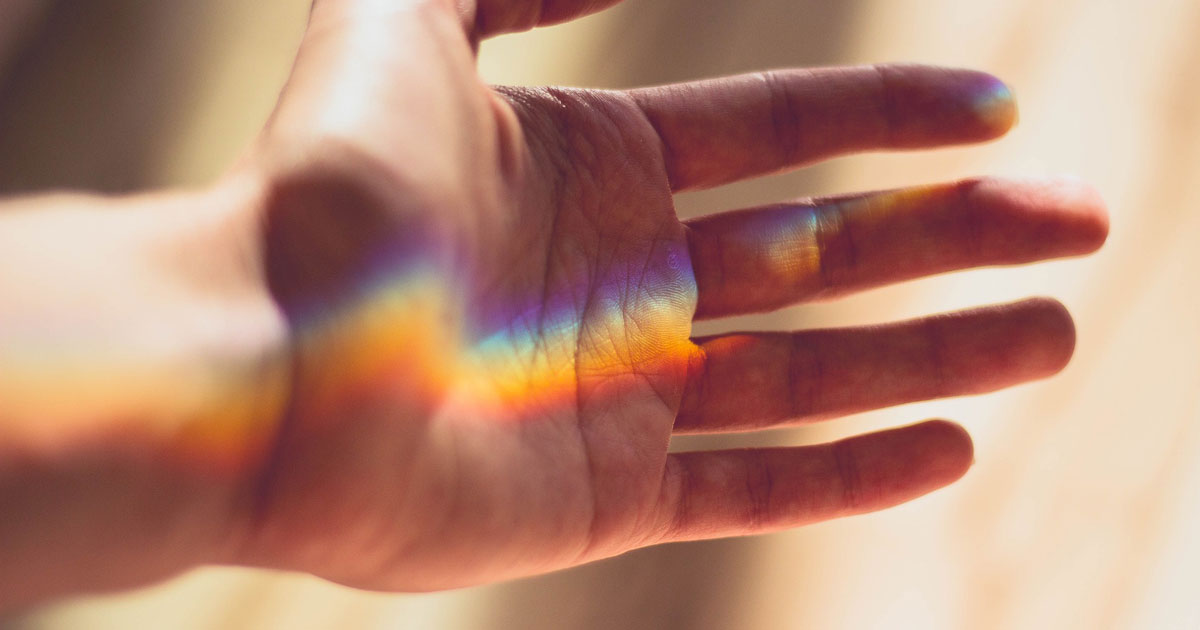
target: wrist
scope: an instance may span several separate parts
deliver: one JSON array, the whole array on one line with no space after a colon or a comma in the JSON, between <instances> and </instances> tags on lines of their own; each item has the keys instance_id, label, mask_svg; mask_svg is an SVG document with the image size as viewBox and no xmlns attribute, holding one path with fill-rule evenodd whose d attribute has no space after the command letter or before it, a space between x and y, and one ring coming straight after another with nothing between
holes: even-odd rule
<instances>
[{"instance_id":1,"label":"wrist","mask_svg":"<svg viewBox=\"0 0 1200 630\"><path fill-rule=\"evenodd\" d=\"M287 160L266 163L263 193L256 202L263 272L273 301L286 320L292 365L288 417L274 437L271 454L247 488L254 500L241 503L242 538L227 560L241 564L317 572L337 561L327 557L333 546L322 541L330 535L351 539L369 522L337 521L356 512L338 508L372 490L363 478L364 465L394 472L420 458L410 448L421 443L434 407L440 403L459 355L461 307L451 269L455 260L446 225L455 205L437 201L439 196L399 182L396 175L348 144L331 142L318 151L292 152ZM408 476L395 473L385 482L396 490ZM404 524L393 521L387 526L395 531ZM387 461L376 460L384 448ZM369 482L385 478L377 473Z\"/></svg>"},{"instance_id":2,"label":"wrist","mask_svg":"<svg viewBox=\"0 0 1200 630\"><path fill-rule=\"evenodd\" d=\"M273 437L287 390L285 332L258 274L252 237L254 188L245 182L229 182L204 193L167 194L112 200L84 197L13 201L6 205L0 247L3 263L0 344L0 514L0 608L73 592L121 588L145 583L202 563L224 560L238 535L249 479L253 478Z\"/></svg>"}]
</instances>

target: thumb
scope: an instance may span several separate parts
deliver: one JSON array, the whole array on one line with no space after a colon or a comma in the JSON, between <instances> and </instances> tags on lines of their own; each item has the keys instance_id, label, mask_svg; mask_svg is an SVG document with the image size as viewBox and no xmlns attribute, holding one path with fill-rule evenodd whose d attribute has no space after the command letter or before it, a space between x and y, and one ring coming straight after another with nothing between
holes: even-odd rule
<instances>
[{"instance_id":1,"label":"thumb","mask_svg":"<svg viewBox=\"0 0 1200 630\"><path fill-rule=\"evenodd\" d=\"M333 139L338 145L352 146L387 163L429 163L429 147L441 146L472 133L480 133L479 122L487 118L487 88L477 77L472 49L454 0L316 0L289 79L258 147L276 153L279 146L285 147L285 159L294 159L307 150L303 143ZM420 120L419 125L403 123Z\"/></svg>"},{"instance_id":2,"label":"thumb","mask_svg":"<svg viewBox=\"0 0 1200 630\"><path fill-rule=\"evenodd\" d=\"M567 21L615 5L621 0L314 0L308 26L292 74L277 111L277 118L287 121L293 108L320 102L326 116L362 108L364 98L390 104L396 101L418 99L444 106L447 98L476 97L481 86L474 67L475 44L484 37ZM454 93L431 93L410 88L435 84L455 89ZM306 124L313 124L315 112L304 108L296 117ZM457 85L445 79L457 77Z\"/></svg>"},{"instance_id":3,"label":"thumb","mask_svg":"<svg viewBox=\"0 0 1200 630\"><path fill-rule=\"evenodd\" d=\"M459 4L464 6L463 14L469 16L470 31L473 38L485 38L496 34L528 30L538 26L545 26L564 22L605 9L619 3L622 0L459 0Z\"/></svg>"}]
</instances>

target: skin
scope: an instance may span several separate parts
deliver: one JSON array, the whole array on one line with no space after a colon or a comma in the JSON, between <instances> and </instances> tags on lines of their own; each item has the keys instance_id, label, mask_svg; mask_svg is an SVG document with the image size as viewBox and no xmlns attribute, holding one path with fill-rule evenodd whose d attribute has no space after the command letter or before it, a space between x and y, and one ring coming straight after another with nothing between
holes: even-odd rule
<instances>
[{"instance_id":1,"label":"skin","mask_svg":"<svg viewBox=\"0 0 1200 630\"><path fill-rule=\"evenodd\" d=\"M399 591L443 589L553 571L657 543L767 532L892 506L951 483L972 463L972 441L959 426L938 420L818 446L683 453L667 451L672 434L757 430L935 397L981 393L1056 373L1073 353L1074 328L1062 305L1042 299L869 328L689 337L694 319L762 311L949 270L1081 255L1098 249L1108 232L1103 204L1089 187L1073 180L1021 181L986 179L830 199L799 200L679 222L671 196L863 150L931 147L995 139L1013 124L1016 109L1004 84L978 72L909 66L790 70L631 91L495 88L481 82L473 63L480 38L575 18L614 2L495 0L317 0L293 74L268 125L241 162L209 189L103 200L84 196L8 200L0 233L0 506L0 576L0 606L13 606L74 592L126 588L208 562L300 570L354 586Z\"/></svg>"}]
</instances>

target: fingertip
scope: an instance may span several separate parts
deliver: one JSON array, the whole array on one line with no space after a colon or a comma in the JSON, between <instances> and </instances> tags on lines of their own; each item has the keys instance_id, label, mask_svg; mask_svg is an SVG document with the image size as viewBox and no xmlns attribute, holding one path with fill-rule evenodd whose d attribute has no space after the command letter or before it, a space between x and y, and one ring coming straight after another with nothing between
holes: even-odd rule
<instances>
[{"instance_id":1,"label":"fingertip","mask_svg":"<svg viewBox=\"0 0 1200 630\"><path fill-rule=\"evenodd\" d=\"M1044 378L1061 372L1069 363L1073 355L1076 344L1076 330L1073 318L1065 306L1057 300L1049 297L1036 297L1016 303L1015 307L1022 311L1022 321L1019 327L1026 334L1026 342L1020 345L1024 360L1034 378Z\"/></svg>"},{"instance_id":2,"label":"fingertip","mask_svg":"<svg viewBox=\"0 0 1200 630\"><path fill-rule=\"evenodd\" d=\"M885 64L876 67L890 96L889 101L894 123L893 131L909 142L901 142L912 146L933 146L964 142L980 142L1003 136L1015 125L1018 115L1013 90L1005 83L989 73L966 69L904 64Z\"/></svg>"},{"instance_id":3,"label":"fingertip","mask_svg":"<svg viewBox=\"0 0 1200 630\"><path fill-rule=\"evenodd\" d=\"M1066 253L1078 255L1094 252L1105 243L1109 230L1109 219L1106 203L1096 188L1078 176L1057 176L995 180L993 184L1010 189L1013 198L1046 217L1057 217L1061 225L1057 232L1063 244L1070 250Z\"/></svg>"},{"instance_id":4,"label":"fingertip","mask_svg":"<svg viewBox=\"0 0 1200 630\"><path fill-rule=\"evenodd\" d=\"M998 78L986 73L969 71L968 77L964 80L970 105L975 115L980 134L983 139L990 139L1003 136L1015 126L1018 120L1018 109L1013 91L1008 85Z\"/></svg>"},{"instance_id":5,"label":"fingertip","mask_svg":"<svg viewBox=\"0 0 1200 630\"><path fill-rule=\"evenodd\" d=\"M1110 220L1106 202L1094 186L1076 177L1061 177L1053 181L1059 191L1060 199L1063 206L1072 210L1071 214L1074 219L1074 240L1079 254L1091 253L1101 248L1107 240L1110 228Z\"/></svg>"},{"instance_id":6,"label":"fingertip","mask_svg":"<svg viewBox=\"0 0 1200 630\"><path fill-rule=\"evenodd\" d=\"M974 446L972 438L966 429L959 424L945 419L933 419L913 426L924 432L924 440L932 456L927 458L931 464L931 480L937 482L939 487L950 483L962 477L974 463Z\"/></svg>"},{"instance_id":7,"label":"fingertip","mask_svg":"<svg viewBox=\"0 0 1200 630\"><path fill-rule=\"evenodd\" d=\"M1109 230L1108 212L1104 200L1093 186L1076 177L1068 176L1005 178L986 178L965 181L970 201L976 208L984 208L989 216L989 245L1008 262L1026 262L1051 258L1085 255L1098 250L1106 241Z\"/></svg>"},{"instance_id":8,"label":"fingertip","mask_svg":"<svg viewBox=\"0 0 1200 630\"><path fill-rule=\"evenodd\" d=\"M913 499L950 484L964 476L974 462L974 449L971 437L963 427L949 420L935 419L858 438L863 446L868 445L877 459L873 461L864 453L859 460L864 471L871 471L874 477L864 473L864 477L877 484L885 503L893 504Z\"/></svg>"}]
</instances>

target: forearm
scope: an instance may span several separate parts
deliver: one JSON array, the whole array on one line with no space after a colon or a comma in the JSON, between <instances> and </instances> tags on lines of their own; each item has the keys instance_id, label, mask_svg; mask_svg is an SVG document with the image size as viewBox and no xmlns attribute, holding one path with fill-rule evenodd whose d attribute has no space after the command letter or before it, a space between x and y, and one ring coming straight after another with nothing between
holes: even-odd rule
<instances>
[{"instance_id":1,"label":"forearm","mask_svg":"<svg viewBox=\"0 0 1200 630\"><path fill-rule=\"evenodd\" d=\"M0 516L0 609L64 593L119 588L149 581L206 561L221 561L235 541L252 480L272 439L287 385L283 324L265 291L256 262L254 188L237 182L201 193L164 194L114 200L75 195L0 201Z\"/></svg>"}]
</instances>

